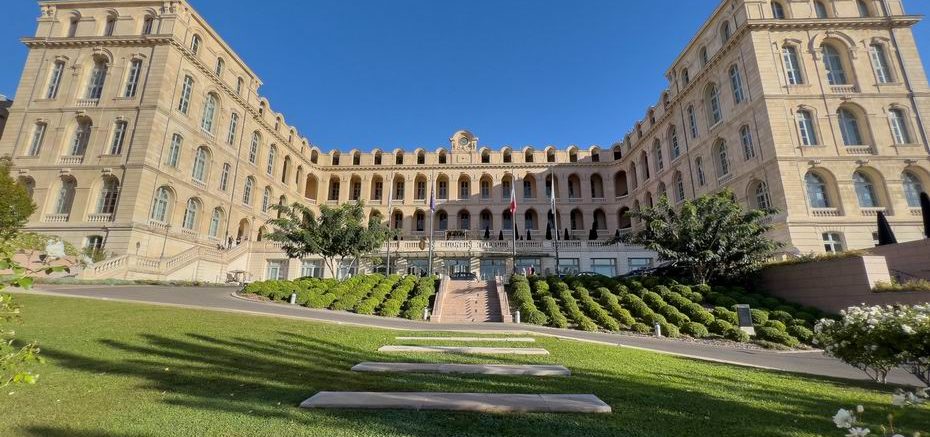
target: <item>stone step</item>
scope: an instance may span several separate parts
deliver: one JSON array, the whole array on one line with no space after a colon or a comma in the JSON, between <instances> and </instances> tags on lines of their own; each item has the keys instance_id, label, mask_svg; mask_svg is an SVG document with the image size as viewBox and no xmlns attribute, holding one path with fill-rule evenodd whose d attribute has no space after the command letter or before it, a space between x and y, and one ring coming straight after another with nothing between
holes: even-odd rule
<instances>
[{"instance_id":1,"label":"stone step","mask_svg":"<svg viewBox=\"0 0 930 437\"><path fill-rule=\"evenodd\" d=\"M526 337L489 337L485 338L479 337L394 337L398 340L411 341L449 341L472 342L506 342L529 343L535 342L536 338Z\"/></svg>"},{"instance_id":2,"label":"stone step","mask_svg":"<svg viewBox=\"0 0 930 437\"><path fill-rule=\"evenodd\" d=\"M300 403L301 408L326 409L393 409L416 410L438 410L495 413L524 413L537 412L560 413L612 413L611 407L592 394L511 394L463 393L395 392L331 392L323 391Z\"/></svg>"},{"instance_id":3,"label":"stone step","mask_svg":"<svg viewBox=\"0 0 930 437\"><path fill-rule=\"evenodd\" d=\"M378 352L405 353L440 353L463 354L481 354L510 355L550 355L546 349L536 348L506 348L484 347L433 346L407 346L389 345L378 348Z\"/></svg>"},{"instance_id":4,"label":"stone step","mask_svg":"<svg viewBox=\"0 0 930 437\"><path fill-rule=\"evenodd\" d=\"M493 364L445 364L423 363L398 363L376 362L363 362L352 367L351 371L371 373L423 373L456 374L501 375L524 376L571 376L569 368L559 365L515 365Z\"/></svg>"}]
</instances>

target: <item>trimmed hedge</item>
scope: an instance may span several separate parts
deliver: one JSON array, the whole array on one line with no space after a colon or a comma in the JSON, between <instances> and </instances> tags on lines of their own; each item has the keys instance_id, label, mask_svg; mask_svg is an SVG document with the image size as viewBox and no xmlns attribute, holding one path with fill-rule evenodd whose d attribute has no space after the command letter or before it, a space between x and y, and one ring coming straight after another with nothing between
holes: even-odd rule
<instances>
[{"instance_id":1,"label":"trimmed hedge","mask_svg":"<svg viewBox=\"0 0 930 437\"><path fill-rule=\"evenodd\" d=\"M683 326L681 330L683 333L696 338L701 338L705 337L709 335L709 331L703 324L695 322L689 322Z\"/></svg>"},{"instance_id":2,"label":"trimmed hedge","mask_svg":"<svg viewBox=\"0 0 930 437\"><path fill-rule=\"evenodd\" d=\"M562 328L568 328L568 320L562 313L557 302L553 296L544 296L542 299L542 303L549 320L549 325L553 327Z\"/></svg>"},{"instance_id":3,"label":"trimmed hedge","mask_svg":"<svg viewBox=\"0 0 930 437\"><path fill-rule=\"evenodd\" d=\"M567 287L558 289L558 295L568 315L577 326L580 329L586 331L597 331L597 325L587 316L579 308L576 301L571 292Z\"/></svg>"},{"instance_id":4,"label":"trimmed hedge","mask_svg":"<svg viewBox=\"0 0 930 437\"><path fill-rule=\"evenodd\" d=\"M519 275L512 276L510 284L511 290L510 300L521 313L521 318L529 323L539 325L546 325L548 322L548 317L536 307L530 285L525 276ZM548 290L548 284L545 289Z\"/></svg>"},{"instance_id":5,"label":"trimmed hedge","mask_svg":"<svg viewBox=\"0 0 930 437\"><path fill-rule=\"evenodd\" d=\"M597 290L602 303L612 315L622 326L629 327L636 323L635 319L629 311L621 306L618 298L605 287L600 287Z\"/></svg>"},{"instance_id":6,"label":"trimmed hedge","mask_svg":"<svg viewBox=\"0 0 930 437\"><path fill-rule=\"evenodd\" d=\"M618 321L612 317L606 310L591 297L587 289L583 287L578 287L576 290L582 305L584 308L586 313L602 327L610 331L619 331L621 326Z\"/></svg>"},{"instance_id":7,"label":"trimmed hedge","mask_svg":"<svg viewBox=\"0 0 930 437\"><path fill-rule=\"evenodd\" d=\"M406 302L406 308L402 314L402 317L412 320L422 320L424 311L429 305L431 297L435 294L435 284L436 278L431 276L425 276L418 279L415 286L413 296Z\"/></svg>"}]
</instances>

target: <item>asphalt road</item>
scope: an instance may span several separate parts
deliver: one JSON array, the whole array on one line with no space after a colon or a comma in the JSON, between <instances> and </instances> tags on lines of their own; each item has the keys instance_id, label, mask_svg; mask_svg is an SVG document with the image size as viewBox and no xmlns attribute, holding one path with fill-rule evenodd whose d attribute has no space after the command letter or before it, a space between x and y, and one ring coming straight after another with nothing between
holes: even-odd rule
<instances>
[{"instance_id":1,"label":"asphalt road","mask_svg":"<svg viewBox=\"0 0 930 437\"><path fill-rule=\"evenodd\" d=\"M73 297L177 306L210 310L244 313L400 330L443 331L481 333L520 332L641 349L703 360L828 377L862 380L868 379L861 371L816 351L786 352L763 350L751 350L682 340L557 329L525 324L521 325L498 323L458 324L433 323L362 315L338 311L320 310L278 303L252 301L232 296L237 288L223 287L120 286L84 285L40 285L33 293ZM889 377L889 382L917 386L920 381L903 371L894 371Z\"/></svg>"}]
</instances>

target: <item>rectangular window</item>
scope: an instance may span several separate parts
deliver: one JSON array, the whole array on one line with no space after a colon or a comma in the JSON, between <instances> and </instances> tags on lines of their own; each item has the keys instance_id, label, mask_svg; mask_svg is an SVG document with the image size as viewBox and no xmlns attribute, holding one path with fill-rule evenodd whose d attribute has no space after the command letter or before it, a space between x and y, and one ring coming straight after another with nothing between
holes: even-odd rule
<instances>
[{"instance_id":1,"label":"rectangular window","mask_svg":"<svg viewBox=\"0 0 930 437\"><path fill-rule=\"evenodd\" d=\"M580 273L580 263L578 258L560 258L558 265L558 273L566 275L574 275Z\"/></svg>"},{"instance_id":2,"label":"rectangular window","mask_svg":"<svg viewBox=\"0 0 930 437\"><path fill-rule=\"evenodd\" d=\"M239 117L237 113L231 113L230 117L230 121L228 133L226 139L226 143L229 145L234 145L238 126Z\"/></svg>"},{"instance_id":3,"label":"rectangular window","mask_svg":"<svg viewBox=\"0 0 930 437\"><path fill-rule=\"evenodd\" d=\"M745 100L744 94L741 75L738 68L734 66L731 70L730 73L731 84L735 103L739 104Z\"/></svg>"},{"instance_id":4,"label":"rectangular window","mask_svg":"<svg viewBox=\"0 0 930 437\"><path fill-rule=\"evenodd\" d=\"M629 272L633 272L645 269L651 268L653 265L653 258L628 258L628 266Z\"/></svg>"},{"instance_id":5,"label":"rectangular window","mask_svg":"<svg viewBox=\"0 0 930 437\"><path fill-rule=\"evenodd\" d=\"M88 99L100 99L102 95L102 92L106 77L107 71L106 65L98 62L93 68L87 90L86 97Z\"/></svg>"},{"instance_id":6,"label":"rectangular window","mask_svg":"<svg viewBox=\"0 0 930 437\"><path fill-rule=\"evenodd\" d=\"M592 264L591 268L592 272L606 276L613 277L617 275L616 268L616 259L612 258L592 258Z\"/></svg>"},{"instance_id":7,"label":"rectangular window","mask_svg":"<svg viewBox=\"0 0 930 437\"><path fill-rule=\"evenodd\" d=\"M322 266L322 262L318 260L303 260L301 267L301 277L309 277L322 278L323 271Z\"/></svg>"},{"instance_id":8,"label":"rectangular window","mask_svg":"<svg viewBox=\"0 0 930 437\"><path fill-rule=\"evenodd\" d=\"M502 182L502 199L504 200L508 200L510 199L511 191L511 182L510 180L506 180Z\"/></svg>"},{"instance_id":9,"label":"rectangular window","mask_svg":"<svg viewBox=\"0 0 930 437\"><path fill-rule=\"evenodd\" d=\"M689 123L691 138L697 138L698 134L698 129L696 115L693 106L689 106L687 109L687 114Z\"/></svg>"},{"instance_id":10,"label":"rectangular window","mask_svg":"<svg viewBox=\"0 0 930 437\"><path fill-rule=\"evenodd\" d=\"M181 92L178 106L178 110L184 114L188 114L189 109L190 105L190 99L192 94L193 80L190 76L186 76L183 80L182 88Z\"/></svg>"},{"instance_id":11,"label":"rectangular window","mask_svg":"<svg viewBox=\"0 0 930 437\"><path fill-rule=\"evenodd\" d=\"M181 149L183 138L178 134L174 134L171 143L166 161L166 165L167 164L172 167L177 167Z\"/></svg>"},{"instance_id":12,"label":"rectangular window","mask_svg":"<svg viewBox=\"0 0 930 437\"><path fill-rule=\"evenodd\" d=\"M877 81L882 84L891 83L891 77L887 61L883 47L877 44L872 44L870 47L870 55Z\"/></svg>"},{"instance_id":13,"label":"rectangular window","mask_svg":"<svg viewBox=\"0 0 930 437\"><path fill-rule=\"evenodd\" d=\"M123 145L128 123L124 121L119 121L115 123L113 135L109 151L109 155L120 155Z\"/></svg>"},{"instance_id":14,"label":"rectangular window","mask_svg":"<svg viewBox=\"0 0 930 437\"><path fill-rule=\"evenodd\" d=\"M437 185L437 198L440 199L444 199L442 200L448 199L448 183L445 181L439 181Z\"/></svg>"},{"instance_id":15,"label":"rectangular window","mask_svg":"<svg viewBox=\"0 0 930 437\"><path fill-rule=\"evenodd\" d=\"M54 63L50 77L46 95L46 99L53 99L57 97L57 94L63 74L65 63L60 61Z\"/></svg>"},{"instance_id":16,"label":"rectangular window","mask_svg":"<svg viewBox=\"0 0 930 437\"><path fill-rule=\"evenodd\" d=\"M268 260L267 263L266 276L266 280L283 280L287 279L287 260Z\"/></svg>"},{"instance_id":17,"label":"rectangular window","mask_svg":"<svg viewBox=\"0 0 930 437\"><path fill-rule=\"evenodd\" d=\"M397 200L404 200L405 190L405 185L404 181L400 180L395 182L394 199Z\"/></svg>"},{"instance_id":18,"label":"rectangular window","mask_svg":"<svg viewBox=\"0 0 930 437\"><path fill-rule=\"evenodd\" d=\"M672 160L677 159L680 155L681 152L676 130L673 127L670 137L671 150Z\"/></svg>"},{"instance_id":19,"label":"rectangular window","mask_svg":"<svg viewBox=\"0 0 930 437\"><path fill-rule=\"evenodd\" d=\"M130 98L135 96L138 85L138 82L141 74L142 60L133 60L130 66L129 72L127 78L126 86L123 97Z\"/></svg>"},{"instance_id":20,"label":"rectangular window","mask_svg":"<svg viewBox=\"0 0 930 437\"><path fill-rule=\"evenodd\" d=\"M377 181L374 185L374 189L372 195L373 200L378 200L378 201L382 200L383 196L383 182L379 181Z\"/></svg>"},{"instance_id":21,"label":"rectangular window","mask_svg":"<svg viewBox=\"0 0 930 437\"><path fill-rule=\"evenodd\" d=\"M795 85L804 84L801 72L796 48L792 46L787 46L783 48L783 58L785 66L787 80L789 85Z\"/></svg>"},{"instance_id":22,"label":"rectangular window","mask_svg":"<svg viewBox=\"0 0 930 437\"><path fill-rule=\"evenodd\" d=\"M144 35L148 35L152 34L153 30L154 19L151 17L146 17L143 22L142 34Z\"/></svg>"},{"instance_id":23,"label":"rectangular window","mask_svg":"<svg viewBox=\"0 0 930 437\"><path fill-rule=\"evenodd\" d=\"M46 130L46 124L42 123L35 124L35 129L32 138L28 152L28 156L37 156L41 150L42 145L44 141L44 137Z\"/></svg>"},{"instance_id":24,"label":"rectangular window","mask_svg":"<svg viewBox=\"0 0 930 437\"><path fill-rule=\"evenodd\" d=\"M426 182L422 180L416 183L416 200L424 200L426 197Z\"/></svg>"},{"instance_id":25,"label":"rectangular window","mask_svg":"<svg viewBox=\"0 0 930 437\"><path fill-rule=\"evenodd\" d=\"M799 131L802 144L807 146L817 145L817 139L813 123L812 117L809 112L803 111L797 114Z\"/></svg>"}]
</instances>

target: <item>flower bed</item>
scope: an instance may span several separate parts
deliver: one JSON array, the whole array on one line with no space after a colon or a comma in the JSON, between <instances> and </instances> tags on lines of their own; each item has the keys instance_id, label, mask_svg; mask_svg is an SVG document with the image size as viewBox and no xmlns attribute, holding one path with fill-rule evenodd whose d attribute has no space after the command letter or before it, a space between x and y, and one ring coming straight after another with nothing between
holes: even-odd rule
<instances>
[{"instance_id":1,"label":"flower bed","mask_svg":"<svg viewBox=\"0 0 930 437\"><path fill-rule=\"evenodd\" d=\"M751 342L749 335L737 327L738 319L733 305L750 304L757 335L753 341L764 346L795 347L812 342L814 322L823 315L819 310L792 304L778 298L748 292L738 287L713 287L706 285L690 286L663 278L645 278L641 280L617 280L604 277L528 278L518 275L511 279L511 301L514 308L520 310L525 322L539 325L593 331L632 331L644 334L652 333L655 323L660 326L664 335L670 337L688 336L693 338L724 339L739 342Z\"/></svg>"},{"instance_id":2,"label":"flower bed","mask_svg":"<svg viewBox=\"0 0 930 437\"><path fill-rule=\"evenodd\" d=\"M291 281L283 280L260 281L248 284L241 293L261 296L274 301L288 301L292 293L296 293L296 304L311 308L350 311L355 313L388 317L402 317L413 320L422 319L424 309L430 306L430 301L435 293L435 278L409 276L372 274L370 275L358 275L343 281L331 279L303 278Z\"/></svg>"}]
</instances>

